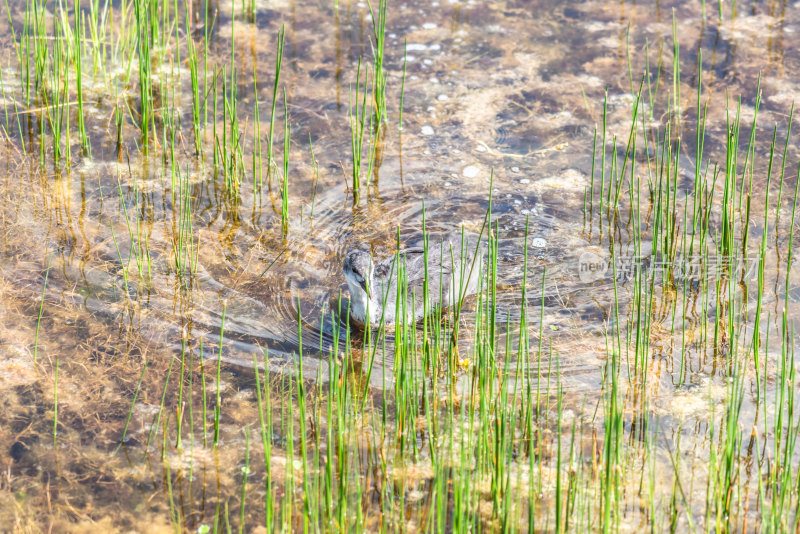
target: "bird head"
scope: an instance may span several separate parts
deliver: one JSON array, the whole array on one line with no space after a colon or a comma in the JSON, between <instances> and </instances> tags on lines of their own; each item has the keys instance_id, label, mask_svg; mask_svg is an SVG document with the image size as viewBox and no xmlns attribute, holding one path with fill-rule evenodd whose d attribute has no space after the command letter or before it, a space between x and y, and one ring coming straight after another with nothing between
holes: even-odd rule
<instances>
[{"instance_id":1,"label":"bird head","mask_svg":"<svg viewBox=\"0 0 800 534\"><path fill-rule=\"evenodd\" d=\"M356 247L349 250L346 255L343 264L344 275L352 294L361 289L371 301L372 297L372 290L374 265L369 250L363 247Z\"/></svg>"}]
</instances>

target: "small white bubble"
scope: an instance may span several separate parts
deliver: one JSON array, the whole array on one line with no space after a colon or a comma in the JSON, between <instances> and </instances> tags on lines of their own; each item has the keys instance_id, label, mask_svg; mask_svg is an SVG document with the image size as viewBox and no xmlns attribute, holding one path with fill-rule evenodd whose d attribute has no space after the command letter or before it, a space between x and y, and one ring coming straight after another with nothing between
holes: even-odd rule
<instances>
[{"instance_id":1,"label":"small white bubble","mask_svg":"<svg viewBox=\"0 0 800 534\"><path fill-rule=\"evenodd\" d=\"M441 94L437 96L437 99L440 101L444 101L448 100L449 97L445 94Z\"/></svg>"},{"instance_id":2,"label":"small white bubble","mask_svg":"<svg viewBox=\"0 0 800 534\"><path fill-rule=\"evenodd\" d=\"M536 237L532 240L531 245L534 247L539 248L543 248L547 246L547 242L545 239Z\"/></svg>"},{"instance_id":3,"label":"small white bubble","mask_svg":"<svg viewBox=\"0 0 800 534\"><path fill-rule=\"evenodd\" d=\"M423 23L422 27L425 29L433 29L437 28L437 24L435 23L429 22L425 22L427 23Z\"/></svg>"},{"instance_id":4,"label":"small white bubble","mask_svg":"<svg viewBox=\"0 0 800 534\"><path fill-rule=\"evenodd\" d=\"M435 107L433 106L428 106L425 110L430 112L435 110Z\"/></svg>"},{"instance_id":5,"label":"small white bubble","mask_svg":"<svg viewBox=\"0 0 800 534\"><path fill-rule=\"evenodd\" d=\"M432 60L428 59L424 59L423 62L423 64L427 65L431 65L432 64Z\"/></svg>"},{"instance_id":6,"label":"small white bubble","mask_svg":"<svg viewBox=\"0 0 800 534\"><path fill-rule=\"evenodd\" d=\"M439 82L438 78L433 77L428 80L432 83L436 84L440 83Z\"/></svg>"},{"instance_id":7,"label":"small white bubble","mask_svg":"<svg viewBox=\"0 0 800 534\"><path fill-rule=\"evenodd\" d=\"M444 183L445 187L450 187L452 185L451 182L448 181Z\"/></svg>"},{"instance_id":8,"label":"small white bubble","mask_svg":"<svg viewBox=\"0 0 800 534\"><path fill-rule=\"evenodd\" d=\"M429 50L437 51L441 49L441 45L437 43L436 43L429 46Z\"/></svg>"},{"instance_id":9,"label":"small white bubble","mask_svg":"<svg viewBox=\"0 0 800 534\"><path fill-rule=\"evenodd\" d=\"M424 135L434 135L434 130L431 126L427 125L423 125L421 129L421 133Z\"/></svg>"},{"instance_id":10,"label":"small white bubble","mask_svg":"<svg viewBox=\"0 0 800 534\"><path fill-rule=\"evenodd\" d=\"M530 179L524 178L519 181L520 184L528 184L530 183Z\"/></svg>"},{"instance_id":11,"label":"small white bubble","mask_svg":"<svg viewBox=\"0 0 800 534\"><path fill-rule=\"evenodd\" d=\"M479 172L479 170L476 166L472 165L469 165L462 170L462 174L466 177L468 178L472 178L477 176Z\"/></svg>"},{"instance_id":12,"label":"small white bubble","mask_svg":"<svg viewBox=\"0 0 800 534\"><path fill-rule=\"evenodd\" d=\"M520 169L518 168L520 167L514 166L511 168L512 172L518 173Z\"/></svg>"},{"instance_id":13,"label":"small white bubble","mask_svg":"<svg viewBox=\"0 0 800 534\"><path fill-rule=\"evenodd\" d=\"M406 50L409 51L423 51L427 49L426 45L419 43L410 43L406 45Z\"/></svg>"},{"instance_id":14,"label":"small white bubble","mask_svg":"<svg viewBox=\"0 0 800 534\"><path fill-rule=\"evenodd\" d=\"M515 199L514 202L515 205L519 205L521 204L521 200L517 199Z\"/></svg>"},{"instance_id":15,"label":"small white bubble","mask_svg":"<svg viewBox=\"0 0 800 534\"><path fill-rule=\"evenodd\" d=\"M482 145L477 145L475 149L476 151L481 152L486 152L486 147Z\"/></svg>"}]
</instances>

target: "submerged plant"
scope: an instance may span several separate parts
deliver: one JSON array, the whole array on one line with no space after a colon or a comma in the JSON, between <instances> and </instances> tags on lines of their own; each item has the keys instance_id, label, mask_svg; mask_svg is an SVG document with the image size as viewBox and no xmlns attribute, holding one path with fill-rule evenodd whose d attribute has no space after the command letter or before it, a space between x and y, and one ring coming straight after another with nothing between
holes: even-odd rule
<instances>
[{"instance_id":1,"label":"submerged plant","mask_svg":"<svg viewBox=\"0 0 800 534\"><path fill-rule=\"evenodd\" d=\"M364 80L362 86L361 75L361 61L359 58L356 74L355 92L351 86L349 98L348 115L351 137L352 161L352 188L355 205L360 201L363 160L365 137L367 154L366 171L364 175L368 176L372 173L374 152L371 148L374 137L368 121L372 121L372 115L368 115L366 103L367 99L367 90L368 68L364 68Z\"/></svg>"},{"instance_id":2,"label":"submerged plant","mask_svg":"<svg viewBox=\"0 0 800 534\"><path fill-rule=\"evenodd\" d=\"M257 529L319 531L619 531L632 524L657 531L796 531L800 504L796 359L794 247L800 170L794 173L792 111L764 133L761 85L748 97L726 99L725 118L717 123L703 50L697 50L694 78L681 73L678 19L657 51L646 41L639 60L630 28L624 34L622 95L581 90L587 115L597 121L586 158L582 233L569 225L553 231L560 257L535 240L550 215L530 217L521 231L521 213L507 200L498 210L493 187L473 200L486 211L482 223L443 192L433 203L417 200L431 191L405 187L397 206L385 201L395 190L374 183L386 141L387 95L399 70L386 56L387 1L369 7L371 22L348 94L347 115L352 171L342 170L356 205L342 216L330 200L331 153L341 154L340 137L313 130L300 97L283 94L283 160L273 153L285 30L277 31L269 132L261 139L261 48L247 55L241 17L254 21L256 2L230 5L231 38L217 39L217 8L210 2L47 3L33 0L7 7L17 71L1 71L8 161L38 150L37 180L7 188L5 256L26 255L13 237L25 229L24 215L46 213L47 231L58 233L57 252L48 252L44 276L8 269L24 281L14 289L42 299L5 325L10 333L29 330L34 362L51 361L53 389L37 375L12 389L30 413L50 416L11 422L7 481L21 529L24 509L41 493L53 515L91 516L78 508L90 478L103 489L118 471L146 490L136 509L179 530L209 532ZM377 251L394 255L392 286L395 324L386 325L386 309L365 329L351 330L349 299L312 296L288 265L277 287L262 277L288 250L286 265L325 240L340 245L364 227ZM453 215L480 229L488 261L447 266L456 273L479 272L479 291L467 300L461 288L452 288L451 309L430 306L444 271L431 268L431 236L454 225ZM607 270L588 282L567 282L573 251L558 241L568 231L567 242L584 244ZM87 360L63 366L68 343L40 347L46 296L55 335L86 336ZM93 202L91 156L101 157L111 146L116 172L97 180L118 190ZM421 204L421 229L386 219L398 205ZM98 431L75 405L97 398L108 404ZM76 388L74 373L81 367L104 371L103 382ZM36 459L36 479L58 481L58 491L31 491L30 458ZM336 5L337 70L356 56L343 44ZM273 303L290 304L291 331L279 331ZM397 126L402 127L408 57L404 48ZM309 139L309 151L291 152L292 129ZM86 165L70 169L72 143L79 143ZM422 266L409 264L403 245L421 248ZM273 212L260 212L264 170ZM102 316L109 333L92 327L78 313ZM308 254L313 270L339 256ZM280 210L281 236L263 231ZM94 98L94 87L114 87L113 99ZM53 448L29 439L36 431L52 436ZM418 323L408 308L421 302L425 312ZM93 132L99 123L109 131L109 144ZM105 441L113 461L101 469ZM480 157L522 158L518 154L489 153ZM238 71L252 67L252 86ZM86 458L74 462L77 441ZM141 136L122 135L129 123ZM275 257L263 271L262 257Z\"/></svg>"}]
</instances>

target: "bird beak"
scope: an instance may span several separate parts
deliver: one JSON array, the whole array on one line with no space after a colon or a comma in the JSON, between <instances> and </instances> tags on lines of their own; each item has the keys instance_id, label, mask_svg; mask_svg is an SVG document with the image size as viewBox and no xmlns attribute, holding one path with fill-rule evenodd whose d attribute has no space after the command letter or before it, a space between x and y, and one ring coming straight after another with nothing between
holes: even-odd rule
<instances>
[{"instance_id":1,"label":"bird beak","mask_svg":"<svg viewBox=\"0 0 800 534\"><path fill-rule=\"evenodd\" d=\"M372 294L371 287L368 286L366 280L363 280L360 285L365 291L367 293L370 300L372 299Z\"/></svg>"}]
</instances>

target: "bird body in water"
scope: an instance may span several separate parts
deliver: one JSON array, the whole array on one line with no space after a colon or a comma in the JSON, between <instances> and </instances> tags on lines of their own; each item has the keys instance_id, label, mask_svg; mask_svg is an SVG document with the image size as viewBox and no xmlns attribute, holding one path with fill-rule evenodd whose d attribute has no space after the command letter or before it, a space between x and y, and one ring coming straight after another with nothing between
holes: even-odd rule
<instances>
[{"instance_id":1,"label":"bird body in water","mask_svg":"<svg viewBox=\"0 0 800 534\"><path fill-rule=\"evenodd\" d=\"M428 295L427 304L424 297L425 265L425 252L423 247L414 247L401 250L399 254L375 264L368 248L359 246L350 249L345 256L343 269L350 293L350 318L360 325L366 324L368 314L370 325L377 326L382 322L387 325L395 324L404 315L408 322L419 320L428 312L438 307L445 308L459 303L463 298L476 292L483 262L483 254L478 237L451 233L439 239L429 238L427 259ZM405 283L405 307L401 300L398 308L398 267L394 264L399 257Z\"/></svg>"}]
</instances>

